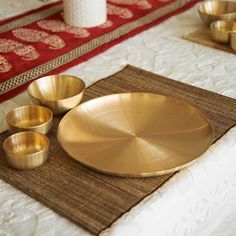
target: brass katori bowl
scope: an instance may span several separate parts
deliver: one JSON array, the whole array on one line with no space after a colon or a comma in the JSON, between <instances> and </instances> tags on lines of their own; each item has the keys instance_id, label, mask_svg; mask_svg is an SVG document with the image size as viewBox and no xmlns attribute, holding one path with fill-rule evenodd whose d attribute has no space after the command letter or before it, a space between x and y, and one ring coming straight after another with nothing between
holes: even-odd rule
<instances>
[{"instance_id":1,"label":"brass katori bowl","mask_svg":"<svg viewBox=\"0 0 236 236\"><path fill-rule=\"evenodd\" d=\"M234 50L236 53L236 32L230 32L230 37L229 42L230 40L230 45L233 51Z\"/></svg>"},{"instance_id":2,"label":"brass katori bowl","mask_svg":"<svg viewBox=\"0 0 236 236\"><path fill-rule=\"evenodd\" d=\"M8 163L14 168L23 170L27 169L31 169L39 166L43 164L47 159L48 155L49 143L49 139L45 135L32 131L23 131L25 132L20 132L12 135L5 140L3 144L3 148L5 152Z\"/></svg>"},{"instance_id":3,"label":"brass katori bowl","mask_svg":"<svg viewBox=\"0 0 236 236\"><path fill-rule=\"evenodd\" d=\"M33 103L40 105L46 106L52 110L53 114L59 114L64 113L69 110L75 107L79 104L82 99L85 89L86 85L85 85L84 81L76 77L69 75L54 75L50 76L43 77L32 82L28 87L28 93Z\"/></svg>"},{"instance_id":4,"label":"brass katori bowl","mask_svg":"<svg viewBox=\"0 0 236 236\"><path fill-rule=\"evenodd\" d=\"M47 134L51 128L52 124L53 113L48 108L41 106L33 105L30 105L26 106L22 106L14 109L7 113L6 120L8 124L9 128L9 130L13 133L30 130L39 132L43 134Z\"/></svg>"},{"instance_id":5,"label":"brass katori bowl","mask_svg":"<svg viewBox=\"0 0 236 236\"><path fill-rule=\"evenodd\" d=\"M198 11L202 21L208 25L213 22L219 20L221 20L232 21L236 19L236 2L228 1L216 1L212 0L214 1L206 1L201 3L198 7Z\"/></svg>"},{"instance_id":6,"label":"brass katori bowl","mask_svg":"<svg viewBox=\"0 0 236 236\"><path fill-rule=\"evenodd\" d=\"M229 43L230 32L236 31L236 22L230 21L232 22L227 21L219 20L221 21L216 21L211 23L210 26L211 37L214 41L222 43Z\"/></svg>"}]
</instances>

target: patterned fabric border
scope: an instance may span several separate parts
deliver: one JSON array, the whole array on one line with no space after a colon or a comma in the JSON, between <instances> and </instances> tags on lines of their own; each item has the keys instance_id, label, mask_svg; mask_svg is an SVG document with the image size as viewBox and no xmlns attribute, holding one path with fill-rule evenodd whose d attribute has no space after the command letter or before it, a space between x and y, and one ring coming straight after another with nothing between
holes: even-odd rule
<instances>
[{"instance_id":1,"label":"patterned fabric border","mask_svg":"<svg viewBox=\"0 0 236 236\"><path fill-rule=\"evenodd\" d=\"M4 82L0 83L0 95L4 95L37 78L53 72L61 72L68 65L74 66L71 63L77 62L77 64L82 61L77 61L85 56L90 59L93 55L94 56L115 44L125 39L145 30L171 16L188 8L198 2L198 0L175 0L165 6L158 8L143 16L120 26L107 33L89 40L83 44L78 46L67 52L43 63L12 77ZM0 26L0 32L6 32L18 27L22 27L38 21L54 15L55 13L59 14L62 9L62 4L59 4L48 9L44 9L22 17L11 22ZM104 48L99 52L97 51L101 48Z\"/></svg>"},{"instance_id":2,"label":"patterned fabric border","mask_svg":"<svg viewBox=\"0 0 236 236\"><path fill-rule=\"evenodd\" d=\"M0 26L0 33L4 33L4 32L12 30L16 28L25 26L29 24L43 19L54 14L62 11L63 7L64 6L60 5L58 6L54 6L48 9L46 9L42 11L25 16L19 19L17 19L9 23L3 24L5 25Z\"/></svg>"}]
</instances>

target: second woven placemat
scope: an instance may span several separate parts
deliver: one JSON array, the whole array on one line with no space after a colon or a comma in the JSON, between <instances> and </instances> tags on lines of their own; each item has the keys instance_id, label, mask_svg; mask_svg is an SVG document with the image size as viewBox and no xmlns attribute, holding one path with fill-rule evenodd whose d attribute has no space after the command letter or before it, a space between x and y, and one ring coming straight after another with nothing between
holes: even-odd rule
<instances>
[{"instance_id":1,"label":"second woven placemat","mask_svg":"<svg viewBox=\"0 0 236 236\"><path fill-rule=\"evenodd\" d=\"M216 42L212 40L210 35L210 31L208 28L204 27L185 35L184 36L183 38L190 41L207 46L213 48L224 51L235 54L235 52L231 49L229 45L225 44L221 44Z\"/></svg>"},{"instance_id":2,"label":"second woven placemat","mask_svg":"<svg viewBox=\"0 0 236 236\"><path fill-rule=\"evenodd\" d=\"M49 207L58 213L89 231L96 234L110 226L118 218L137 204L144 198L160 187L172 175L148 178L122 178L109 176L94 172L80 165L69 157L61 148L56 138L57 127L60 121L61 117L55 117L53 123L53 127L49 135L51 142L49 160L41 167L34 170L26 171L18 171L10 168L5 161L2 145L3 141L9 134L7 133L0 135L0 157L0 178ZM129 66L120 72L89 87L86 91L84 101L100 96L115 93L137 91L150 92L172 96L196 106L204 112L213 123L215 133L214 140L218 139L222 135L231 127L236 123L236 100L232 99L204 90L194 87L153 74L131 66Z\"/></svg>"}]
</instances>

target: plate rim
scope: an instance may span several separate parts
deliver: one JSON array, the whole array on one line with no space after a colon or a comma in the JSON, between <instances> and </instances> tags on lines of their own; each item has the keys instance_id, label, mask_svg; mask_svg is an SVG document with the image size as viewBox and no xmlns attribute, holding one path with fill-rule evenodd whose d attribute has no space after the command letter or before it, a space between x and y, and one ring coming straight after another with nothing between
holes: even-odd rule
<instances>
[{"instance_id":1,"label":"plate rim","mask_svg":"<svg viewBox=\"0 0 236 236\"><path fill-rule=\"evenodd\" d=\"M155 177L164 175L176 172L189 166L193 163L205 153L212 145L214 140L213 141L214 135L214 128L212 122L205 113L202 112L199 108L192 104L181 100L181 99L176 98L173 96L168 96L161 94L154 93L148 92L127 92L123 93L115 93L93 98L89 100L79 104L78 106L72 109L67 113L63 116L58 125L57 130L57 139L63 150L67 153L69 157L83 166L99 173L100 173L112 176L121 177L136 178L151 177ZM207 122L210 128L211 132L211 141L210 141L208 146L195 158L193 160L186 163L180 166L164 170L153 172L134 173L130 174L131 173L114 172L101 169L89 165L83 162L82 162L71 155L70 155L66 149L63 145L59 136L59 132L60 126L64 119L68 116L73 112L78 109L82 106L94 100L102 99L105 97L117 96L124 95L129 95L131 94L144 95L159 96L171 99L180 103L186 106L191 107L197 110L204 118Z\"/></svg>"}]
</instances>

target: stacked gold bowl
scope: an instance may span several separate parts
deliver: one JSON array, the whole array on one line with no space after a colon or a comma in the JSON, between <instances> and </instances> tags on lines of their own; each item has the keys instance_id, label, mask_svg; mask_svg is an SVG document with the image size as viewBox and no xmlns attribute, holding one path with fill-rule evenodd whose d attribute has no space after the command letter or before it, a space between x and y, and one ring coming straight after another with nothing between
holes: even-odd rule
<instances>
[{"instance_id":1,"label":"stacked gold bowl","mask_svg":"<svg viewBox=\"0 0 236 236\"><path fill-rule=\"evenodd\" d=\"M49 140L45 135L51 130L53 115L58 115L64 113L78 105L82 99L85 88L85 83L79 78L68 75L56 75L54 76L49 76L41 78L31 83L28 88L28 93L34 105L22 106L12 110L7 114L6 119L9 127L9 131L13 134L6 139L3 144L3 148L5 152L8 163L14 168L23 170L30 169L40 166L47 160L49 149Z\"/></svg>"},{"instance_id":2,"label":"stacked gold bowl","mask_svg":"<svg viewBox=\"0 0 236 236\"><path fill-rule=\"evenodd\" d=\"M229 44L234 51L236 51L236 2L226 1L208 1L201 3L198 8L198 11L200 16L202 20L206 25L210 27L211 37L214 41L219 42L217 43Z\"/></svg>"}]
</instances>

